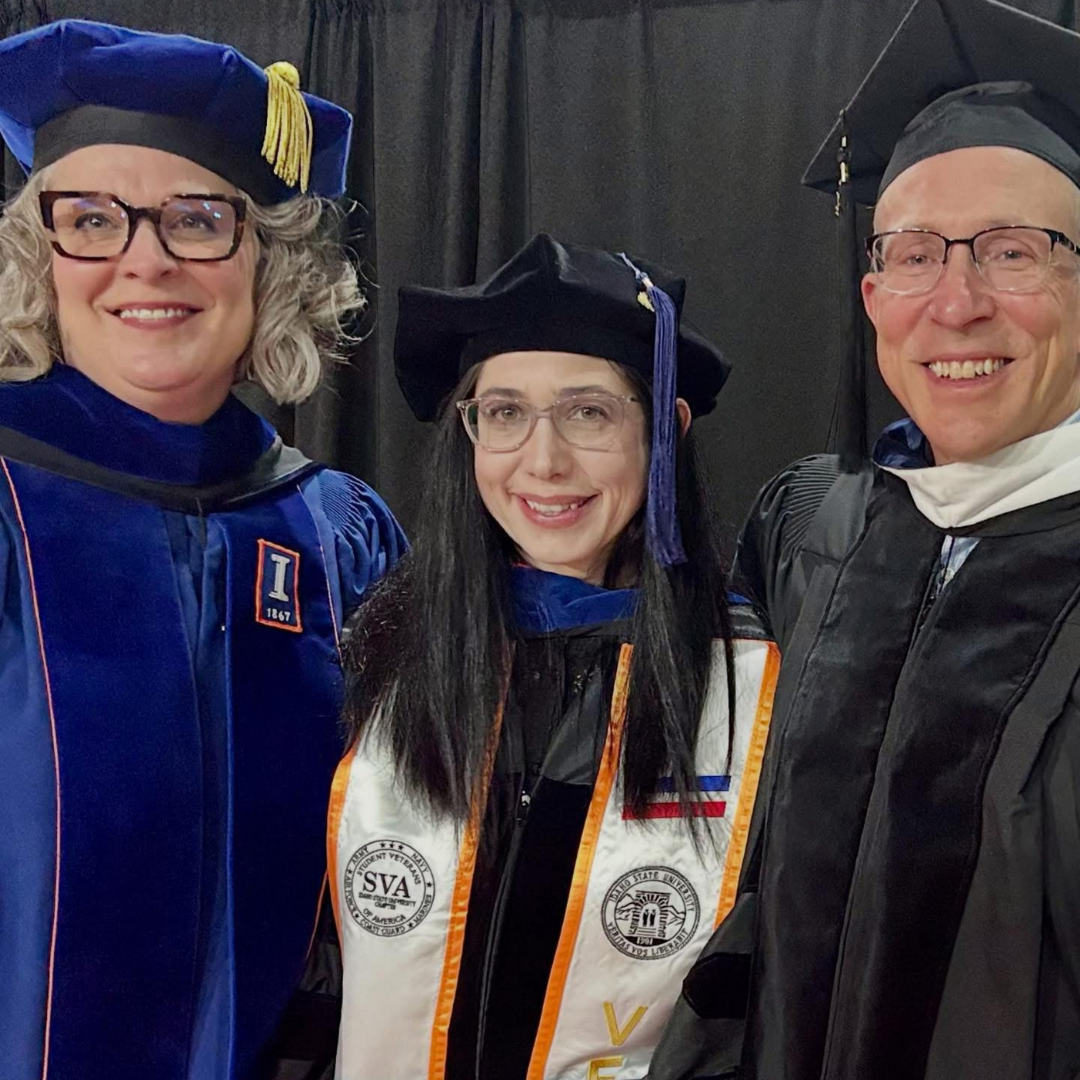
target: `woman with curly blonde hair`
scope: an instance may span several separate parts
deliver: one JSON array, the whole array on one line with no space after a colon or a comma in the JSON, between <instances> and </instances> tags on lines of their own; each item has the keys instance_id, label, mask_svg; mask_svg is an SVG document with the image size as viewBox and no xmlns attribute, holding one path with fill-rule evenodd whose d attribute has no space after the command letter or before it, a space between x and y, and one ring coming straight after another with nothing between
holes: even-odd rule
<instances>
[{"instance_id":1,"label":"woman with curly blonde hair","mask_svg":"<svg viewBox=\"0 0 1080 1080\"><path fill-rule=\"evenodd\" d=\"M0 134L31 177L0 218L0 959L0 1057L8 1080L76 1076L84 1080L242 1080L252 1077L305 962L323 890L326 793L339 755L339 629L365 589L394 563L405 541L390 511L365 484L307 461L229 392L242 379L257 382L279 403L303 401L347 337L347 321L364 303L353 269L333 241L328 201L341 195L351 119L343 109L301 91L291 64L260 69L231 48L185 37L138 33L104 24L67 21L0 41Z\"/></svg>"}]
</instances>

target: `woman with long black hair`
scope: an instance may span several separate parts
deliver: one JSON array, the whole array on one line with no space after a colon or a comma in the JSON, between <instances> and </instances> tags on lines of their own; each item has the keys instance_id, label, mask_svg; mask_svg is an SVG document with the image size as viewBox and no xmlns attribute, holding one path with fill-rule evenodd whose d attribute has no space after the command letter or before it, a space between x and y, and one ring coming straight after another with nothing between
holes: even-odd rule
<instances>
[{"instance_id":1,"label":"woman with long black hair","mask_svg":"<svg viewBox=\"0 0 1080 1080\"><path fill-rule=\"evenodd\" d=\"M359 612L346 654L351 749L334 782L329 843L332 892L345 965L337 1076L343 1080L432 1077L491 1080L642 1077L689 966L732 906L768 730L777 655L746 606L726 593L724 564L711 535L693 449L691 418L711 410L728 370L716 349L679 320L684 284L660 269L619 255L560 244L541 234L483 285L447 290L403 288L396 347L399 380L416 415L439 423L414 550Z\"/></svg>"}]
</instances>

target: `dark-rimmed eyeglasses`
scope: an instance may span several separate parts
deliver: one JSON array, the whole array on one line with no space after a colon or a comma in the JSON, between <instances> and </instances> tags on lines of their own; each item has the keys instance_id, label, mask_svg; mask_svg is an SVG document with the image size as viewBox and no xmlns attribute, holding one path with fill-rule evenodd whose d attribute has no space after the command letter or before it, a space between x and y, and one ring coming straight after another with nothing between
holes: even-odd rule
<instances>
[{"instance_id":1,"label":"dark-rimmed eyeglasses","mask_svg":"<svg viewBox=\"0 0 1080 1080\"><path fill-rule=\"evenodd\" d=\"M246 212L246 202L241 196L192 194L172 196L156 207L132 207L109 192L44 191L38 196L44 226L52 235L52 247L60 256L87 261L109 260L123 255L131 245L139 221L144 218L150 221L163 248L175 259L185 261L222 261L231 258L239 248L243 235Z\"/></svg>"},{"instance_id":2,"label":"dark-rimmed eyeglasses","mask_svg":"<svg viewBox=\"0 0 1080 1080\"><path fill-rule=\"evenodd\" d=\"M609 450L615 444L625 420L627 404L640 401L635 396L596 392L562 394L546 408L538 408L523 398L492 394L456 402L466 431L473 443L490 452L510 452L522 447L532 434L540 417L548 417L561 438L571 445L582 449Z\"/></svg>"},{"instance_id":3,"label":"dark-rimmed eyeglasses","mask_svg":"<svg viewBox=\"0 0 1080 1080\"><path fill-rule=\"evenodd\" d=\"M947 238L931 230L903 229L874 234L866 240L871 272L877 274L881 285L888 292L900 295L911 295L929 292L943 275L949 251L954 246L969 247L977 272L992 289L1005 292L1023 292L1038 289L1046 279L1055 247L1060 246L1075 254L1080 253L1077 244L1059 230L1028 226L998 226L983 230L968 238Z\"/></svg>"}]
</instances>

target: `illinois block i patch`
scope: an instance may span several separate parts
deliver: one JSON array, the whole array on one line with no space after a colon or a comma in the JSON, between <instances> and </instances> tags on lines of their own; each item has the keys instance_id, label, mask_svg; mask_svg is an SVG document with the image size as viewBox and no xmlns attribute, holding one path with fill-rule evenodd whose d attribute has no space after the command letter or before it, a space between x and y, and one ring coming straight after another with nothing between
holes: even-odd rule
<instances>
[{"instance_id":1,"label":"illinois block i patch","mask_svg":"<svg viewBox=\"0 0 1080 1080\"><path fill-rule=\"evenodd\" d=\"M255 622L268 626L297 633L302 631L300 600L298 593L300 561L300 553L263 539L258 539L257 574L255 592Z\"/></svg>"}]
</instances>

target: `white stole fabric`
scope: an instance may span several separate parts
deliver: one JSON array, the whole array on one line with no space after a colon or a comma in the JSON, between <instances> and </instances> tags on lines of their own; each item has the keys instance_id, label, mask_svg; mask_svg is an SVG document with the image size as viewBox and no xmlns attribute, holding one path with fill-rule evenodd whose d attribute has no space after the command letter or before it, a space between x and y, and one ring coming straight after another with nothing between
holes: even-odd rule
<instances>
[{"instance_id":1,"label":"white stole fabric","mask_svg":"<svg viewBox=\"0 0 1080 1080\"><path fill-rule=\"evenodd\" d=\"M779 656L773 643L736 640L737 692L733 762L728 770L727 690L722 645L716 644L712 685L703 713L696 770L704 788L696 800L712 807L696 851L681 818L661 816L676 796L660 791L652 801L648 823L625 819L618 772L620 738L631 648L623 646L606 744L583 834L527 1080L629 1080L643 1077L688 969L734 902L768 734ZM334 904L343 948L344 996L336 1080L444 1080L448 1032L467 919L475 850L475 831L432 820L404 797L385 754L370 738L342 762L335 779L328 839Z\"/></svg>"}]
</instances>

